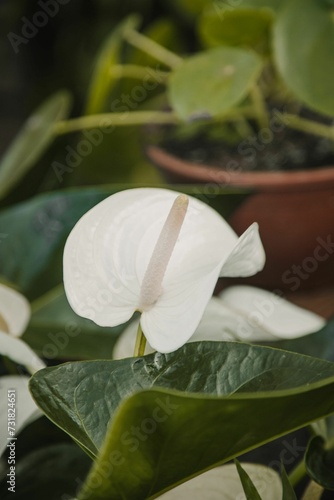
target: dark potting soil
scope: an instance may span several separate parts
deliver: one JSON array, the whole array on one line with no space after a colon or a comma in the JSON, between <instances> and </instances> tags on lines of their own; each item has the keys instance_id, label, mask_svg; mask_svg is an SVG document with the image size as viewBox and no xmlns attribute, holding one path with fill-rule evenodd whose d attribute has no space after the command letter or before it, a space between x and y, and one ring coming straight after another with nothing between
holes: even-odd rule
<instances>
[{"instance_id":1,"label":"dark potting soil","mask_svg":"<svg viewBox=\"0 0 334 500\"><path fill-rule=\"evenodd\" d=\"M225 140L220 140L213 138L203 129L193 137L179 139L174 132L169 136L168 132L160 145L172 154L195 164L203 165L207 164L225 169L230 168L234 170L251 171L294 171L334 165L334 143L327 139L297 131L276 123L273 127L263 129L250 135L233 145Z\"/></svg>"}]
</instances>

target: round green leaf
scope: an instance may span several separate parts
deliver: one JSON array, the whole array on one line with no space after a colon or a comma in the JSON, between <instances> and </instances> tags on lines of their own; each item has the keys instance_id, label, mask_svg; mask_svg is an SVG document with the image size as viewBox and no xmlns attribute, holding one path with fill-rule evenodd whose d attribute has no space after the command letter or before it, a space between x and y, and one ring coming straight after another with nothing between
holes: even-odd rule
<instances>
[{"instance_id":1,"label":"round green leaf","mask_svg":"<svg viewBox=\"0 0 334 500\"><path fill-rule=\"evenodd\" d=\"M204 12L200 19L199 26L199 32L202 40L207 47L212 47L221 45L240 46L253 48L261 52L268 52L270 30L274 14L272 10L268 8L238 8L230 9L225 5L218 15L215 9Z\"/></svg>"},{"instance_id":2,"label":"round green leaf","mask_svg":"<svg viewBox=\"0 0 334 500\"><path fill-rule=\"evenodd\" d=\"M37 372L31 380L30 387L35 400L48 417L75 439L92 456L98 456L84 489L79 496L80 500L110 500L122 498L151 499L181 482L266 442L334 412L334 364L313 358L274 349L238 343L202 342L187 344L177 351L166 355L157 353L141 358L131 358L118 361L105 361L69 363ZM106 469L102 480L96 489L97 480Z\"/></svg>"},{"instance_id":3,"label":"round green leaf","mask_svg":"<svg viewBox=\"0 0 334 500\"><path fill-rule=\"evenodd\" d=\"M202 52L197 55L190 57L173 71L170 79L168 91L171 104L181 119L188 120L202 117L207 118L223 114L241 101L245 96L258 77L262 66L262 61L256 54L246 50L232 47L218 47Z\"/></svg>"},{"instance_id":4,"label":"round green leaf","mask_svg":"<svg viewBox=\"0 0 334 500\"><path fill-rule=\"evenodd\" d=\"M333 57L334 49L334 31L333 10L331 6L318 0L290 0L278 15L274 31L274 56L279 70L286 84L303 103L322 113L330 115L334 115L334 95L333 91L334 71Z\"/></svg>"},{"instance_id":5,"label":"round green leaf","mask_svg":"<svg viewBox=\"0 0 334 500\"><path fill-rule=\"evenodd\" d=\"M49 146L56 136L54 132L55 124L64 119L69 115L71 104L71 98L69 93L61 90L46 100L28 119L21 130L5 153L0 163L0 198L5 196L36 162Z\"/></svg>"}]
</instances>

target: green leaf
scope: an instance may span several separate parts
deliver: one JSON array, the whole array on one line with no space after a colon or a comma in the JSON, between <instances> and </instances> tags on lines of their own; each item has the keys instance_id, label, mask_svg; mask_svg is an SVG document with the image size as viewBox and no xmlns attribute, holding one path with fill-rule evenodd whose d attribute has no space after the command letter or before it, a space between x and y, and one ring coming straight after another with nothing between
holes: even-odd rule
<instances>
[{"instance_id":1,"label":"green leaf","mask_svg":"<svg viewBox=\"0 0 334 500\"><path fill-rule=\"evenodd\" d=\"M21 130L5 153L0 164L0 198L4 197L16 184L34 165L56 137L54 131L56 123L66 118L69 114L71 106L71 98L69 93L65 91L60 91L55 94L42 103L38 108L28 119Z\"/></svg>"},{"instance_id":2,"label":"green leaf","mask_svg":"<svg viewBox=\"0 0 334 500\"><path fill-rule=\"evenodd\" d=\"M69 305L62 284L43 296L33 304L33 311L29 325L22 338L40 355L49 359L111 359L114 345L116 340L127 324L111 328L100 327L91 321L77 316Z\"/></svg>"},{"instance_id":3,"label":"green leaf","mask_svg":"<svg viewBox=\"0 0 334 500\"><path fill-rule=\"evenodd\" d=\"M310 440L306 454L305 459L306 468L308 473L312 479L326 489L330 490L334 490L334 447L329 447L325 441L321 436L316 436Z\"/></svg>"},{"instance_id":4,"label":"green leaf","mask_svg":"<svg viewBox=\"0 0 334 500\"><path fill-rule=\"evenodd\" d=\"M200 19L198 28L200 36L206 47L213 47L221 45L238 46L252 48L261 53L265 53L269 52L269 44L270 34L274 13L270 8L248 8L243 6L232 9L226 4L219 9L218 16L215 8L204 12Z\"/></svg>"},{"instance_id":5,"label":"green leaf","mask_svg":"<svg viewBox=\"0 0 334 500\"><path fill-rule=\"evenodd\" d=\"M282 500L297 500L296 495L287 475L285 468L282 465L281 473L283 492Z\"/></svg>"},{"instance_id":6,"label":"green leaf","mask_svg":"<svg viewBox=\"0 0 334 500\"><path fill-rule=\"evenodd\" d=\"M118 76L113 76L112 69L113 65L121 64L122 49L124 42L123 37L126 30L131 29L135 29L140 24L140 17L136 15L131 15L121 22L119 26L115 29L111 33L104 43L97 58L88 92L85 114L90 114L99 113L106 110L106 101L112 88L118 81Z\"/></svg>"},{"instance_id":7,"label":"green leaf","mask_svg":"<svg viewBox=\"0 0 334 500\"><path fill-rule=\"evenodd\" d=\"M238 343L203 342L187 344L177 351L166 355L157 353L141 358L131 358L118 361L105 361L69 363L37 372L31 380L31 391L36 401L49 418L62 428L93 456L98 456L80 500L109 500L123 498L153 498L184 480L275 438L334 412L334 364L320 360L274 349ZM107 466L109 473L97 490L92 486Z\"/></svg>"},{"instance_id":8,"label":"green leaf","mask_svg":"<svg viewBox=\"0 0 334 500\"><path fill-rule=\"evenodd\" d=\"M16 486L14 496L12 491L8 491L9 484L7 484L8 476L0 482L0 491L2 500L9 500L13 498L17 500L25 500L29 499L40 500L69 500L73 498L83 481L89 469L91 462L89 458L75 444L57 444L46 448L41 448L26 456L16 465L15 475L16 479Z\"/></svg>"},{"instance_id":9,"label":"green leaf","mask_svg":"<svg viewBox=\"0 0 334 500\"><path fill-rule=\"evenodd\" d=\"M319 112L332 116L334 112L334 95L333 91L334 71L333 59L334 47L334 27L332 6L318 0L290 0L278 15L274 31L274 54L278 68L286 84L302 102Z\"/></svg>"},{"instance_id":10,"label":"green leaf","mask_svg":"<svg viewBox=\"0 0 334 500\"><path fill-rule=\"evenodd\" d=\"M261 500L261 498L255 486L250 477L247 473L242 467L238 460L235 459L234 461L237 468L238 472L246 497L247 500Z\"/></svg>"},{"instance_id":11,"label":"green leaf","mask_svg":"<svg viewBox=\"0 0 334 500\"><path fill-rule=\"evenodd\" d=\"M172 106L181 119L188 120L202 117L207 118L218 116L223 114L239 103L245 96L258 77L262 66L262 61L255 53L234 47L217 47L198 54L189 58L172 72L169 84L169 97Z\"/></svg>"},{"instance_id":12,"label":"green leaf","mask_svg":"<svg viewBox=\"0 0 334 500\"><path fill-rule=\"evenodd\" d=\"M109 193L104 190L88 189L82 192L75 190L71 192L55 193L38 196L28 201L5 210L0 213L0 233L6 236L1 240L0 249L0 273L4 278L18 286L23 293L30 299L34 299L62 282L62 256L64 244L69 233L79 218L94 205L106 197Z\"/></svg>"}]
</instances>

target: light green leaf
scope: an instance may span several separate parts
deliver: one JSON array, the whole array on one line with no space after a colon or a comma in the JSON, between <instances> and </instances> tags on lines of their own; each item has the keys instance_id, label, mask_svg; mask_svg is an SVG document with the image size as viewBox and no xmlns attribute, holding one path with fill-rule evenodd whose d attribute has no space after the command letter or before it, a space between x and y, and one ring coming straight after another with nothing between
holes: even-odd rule
<instances>
[{"instance_id":1,"label":"light green leaf","mask_svg":"<svg viewBox=\"0 0 334 500\"><path fill-rule=\"evenodd\" d=\"M104 43L96 60L91 81L89 86L85 113L90 114L99 113L106 110L106 100L113 87L118 81L118 76L113 76L112 69L113 65L121 64L122 47L124 43L123 36L126 30L137 28L140 22L140 17L136 15L132 15L127 18L115 29L111 33Z\"/></svg>"},{"instance_id":2,"label":"light green leaf","mask_svg":"<svg viewBox=\"0 0 334 500\"><path fill-rule=\"evenodd\" d=\"M40 371L33 376L30 387L35 400L48 417L75 439L92 456L99 455L79 500L109 500L122 498L151 499L189 478L275 438L334 412L334 364L320 360L274 349L238 343L203 342L188 344L176 352L164 355L158 353L140 358L131 358L118 361L98 361L70 363ZM96 488L96 481L106 469L103 482Z\"/></svg>"},{"instance_id":3,"label":"light green leaf","mask_svg":"<svg viewBox=\"0 0 334 500\"><path fill-rule=\"evenodd\" d=\"M28 119L19 133L6 151L0 163L0 198L4 197L29 170L33 167L36 162L56 137L54 131L56 123L66 118L69 114L71 106L71 98L69 93L65 91L60 91L55 94L42 103L38 108Z\"/></svg>"},{"instance_id":4,"label":"light green leaf","mask_svg":"<svg viewBox=\"0 0 334 500\"><path fill-rule=\"evenodd\" d=\"M274 56L279 70L286 84L303 103L320 112L329 115L334 115L334 95L333 91L334 71L333 59L334 47L334 27L332 6L318 0L290 0L278 15L274 31Z\"/></svg>"},{"instance_id":5,"label":"light green leaf","mask_svg":"<svg viewBox=\"0 0 334 500\"><path fill-rule=\"evenodd\" d=\"M218 11L214 8L204 12L200 19L198 28L200 36L206 47L213 47L223 45L246 47L253 48L261 53L269 51L269 41L272 22L274 18L274 12L269 8L256 8L239 7L232 9L226 4Z\"/></svg>"},{"instance_id":6,"label":"light green leaf","mask_svg":"<svg viewBox=\"0 0 334 500\"><path fill-rule=\"evenodd\" d=\"M208 118L223 114L241 101L255 82L261 70L262 61L255 53L235 47L217 47L205 51L189 58L172 72L169 84L169 97L172 106L181 119L187 120L198 118Z\"/></svg>"}]
</instances>

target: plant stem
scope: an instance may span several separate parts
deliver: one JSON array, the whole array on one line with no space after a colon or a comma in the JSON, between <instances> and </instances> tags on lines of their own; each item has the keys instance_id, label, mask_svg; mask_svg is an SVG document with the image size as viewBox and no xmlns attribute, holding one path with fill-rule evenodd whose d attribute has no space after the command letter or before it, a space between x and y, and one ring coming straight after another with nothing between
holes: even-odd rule
<instances>
[{"instance_id":1,"label":"plant stem","mask_svg":"<svg viewBox=\"0 0 334 500\"><path fill-rule=\"evenodd\" d=\"M164 124L175 124L179 122L176 114L168 112L148 111L126 111L119 113L108 113L93 115L87 115L65 121L58 122L54 130L57 135L65 134L85 129L94 128L108 128L112 126L122 126L143 125L147 123Z\"/></svg>"},{"instance_id":2,"label":"plant stem","mask_svg":"<svg viewBox=\"0 0 334 500\"><path fill-rule=\"evenodd\" d=\"M254 134L254 132L251 127L249 123L245 117L243 117L234 121L234 127L237 132L241 138L246 138Z\"/></svg>"},{"instance_id":3,"label":"plant stem","mask_svg":"<svg viewBox=\"0 0 334 500\"><path fill-rule=\"evenodd\" d=\"M256 115L258 123L260 129L263 128L268 128L269 126L269 118L264 100L261 92L258 86L254 85L251 90L250 92L251 98L252 98L254 107L256 111Z\"/></svg>"},{"instance_id":4,"label":"plant stem","mask_svg":"<svg viewBox=\"0 0 334 500\"><path fill-rule=\"evenodd\" d=\"M320 136L334 141L334 125L326 125L294 115L287 113L285 113L279 116L285 124L290 127L304 132Z\"/></svg>"},{"instance_id":5,"label":"plant stem","mask_svg":"<svg viewBox=\"0 0 334 500\"><path fill-rule=\"evenodd\" d=\"M306 473L306 468L304 459L303 458L291 472L288 477L290 482L293 487L297 485L304 476Z\"/></svg>"},{"instance_id":6,"label":"plant stem","mask_svg":"<svg viewBox=\"0 0 334 500\"><path fill-rule=\"evenodd\" d=\"M142 330L140 323L139 322L137 333L135 348L134 352L134 356L136 357L143 356L145 352L146 342L146 338Z\"/></svg>"},{"instance_id":7,"label":"plant stem","mask_svg":"<svg viewBox=\"0 0 334 500\"><path fill-rule=\"evenodd\" d=\"M141 50L147 53L164 64L173 68L182 63L183 59L174 53L157 43L153 40L141 34L134 30L130 29L125 32L124 37L126 41Z\"/></svg>"},{"instance_id":8,"label":"plant stem","mask_svg":"<svg viewBox=\"0 0 334 500\"><path fill-rule=\"evenodd\" d=\"M147 79L156 81L163 84L167 78L170 73L166 71L162 71L151 68L138 65L130 64L125 65L113 65L110 69L110 76L118 78L123 78L125 77L137 79L142 79L147 78Z\"/></svg>"}]
</instances>

